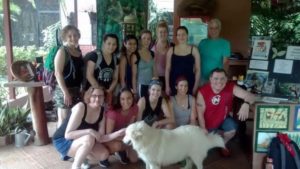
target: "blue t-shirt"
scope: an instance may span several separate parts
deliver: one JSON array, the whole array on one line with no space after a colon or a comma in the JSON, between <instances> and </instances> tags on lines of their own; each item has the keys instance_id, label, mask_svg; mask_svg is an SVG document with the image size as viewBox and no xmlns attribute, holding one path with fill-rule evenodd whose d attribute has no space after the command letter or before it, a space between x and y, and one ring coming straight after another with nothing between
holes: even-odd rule
<instances>
[{"instance_id":1,"label":"blue t-shirt","mask_svg":"<svg viewBox=\"0 0 300 169\"><path fill-rule=\"evenodd\" d=\"M201 79L208 80L209 80L209 75L212 70L216 68L223 68L223 61L224 57L229 57L231 52L230 47L230 42L222 38L217 38L219 39L205 39L200 42L198 46L201 58Z\"/></svg>"}]
</instances>

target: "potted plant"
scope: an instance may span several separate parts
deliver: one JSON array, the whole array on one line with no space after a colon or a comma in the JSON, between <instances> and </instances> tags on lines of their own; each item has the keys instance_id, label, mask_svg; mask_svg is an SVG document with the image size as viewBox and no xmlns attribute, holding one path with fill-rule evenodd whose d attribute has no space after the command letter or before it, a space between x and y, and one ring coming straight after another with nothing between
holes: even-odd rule
<instances>
[{"instance_id":1,"label":"potted plant","mask_svg":"<svg viewBox=\"0 0 300 169\"><path fill-rule=\"evenodd\" d=\"M11 130L10 116L8 106L7 104L3 105L2 104L0 100L0 146L7 145L11 143L11 135L10 128Z\"/></svg>"}]
</instances>

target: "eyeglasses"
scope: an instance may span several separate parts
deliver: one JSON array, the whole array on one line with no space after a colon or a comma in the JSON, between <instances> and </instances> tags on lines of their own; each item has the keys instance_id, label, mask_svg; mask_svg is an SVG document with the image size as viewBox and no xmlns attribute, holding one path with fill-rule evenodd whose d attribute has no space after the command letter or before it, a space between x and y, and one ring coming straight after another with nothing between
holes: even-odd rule
<instances>
[{"instance_id":1,"label":"eyeglasses","mask_svg":"<svg viewBox=\"0 0 300 169\"><path fill-rule=\"evenodd\" d=\"M104 97L104 95L91 95L91 97L95 98L99 98L99 99Z\"/></svg>"}]
</instances>

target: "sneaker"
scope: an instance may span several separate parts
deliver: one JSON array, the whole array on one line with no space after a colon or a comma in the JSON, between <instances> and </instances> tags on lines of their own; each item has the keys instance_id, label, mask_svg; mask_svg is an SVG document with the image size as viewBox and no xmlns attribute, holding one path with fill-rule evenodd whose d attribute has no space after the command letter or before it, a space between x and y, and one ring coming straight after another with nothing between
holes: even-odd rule
<instances>
[{"instance_id":1,"label":"sneaker","mask_svg":"<svg viewBox=\"0 0 300 169\"><path fill-rule=\"evenodd\" d=\"M107 159L105 160L101 161L100 160L99 165L104 168L108 168L110 165L109 161Z\"/></svg>"},{"instance_id":2,"label":"sneaker","mask_svg":"<svg viewBox=\"0 0 300 169\"><path fill-rule=\"evenodd\" d=\"M220 154L224 157L230 157L231 155L231 151L230 153L229 149L225 148L223 148L220 150Z\"/></svg>"},{"instance_id":3,"label":"sneaker","mask_svg":"<svg viewBox=\"0 0 300 169\"><path fill-rule=\"evenodd\" d=\"M89 165L87 158L81 165L81 169L90 169L91 168L90 163Z\"/></svg>"},{"instance_id":4,"label":"sneaker","mask_svg":"<svg viewBox=\"0 0 300 169\"><path fill-rule=\"evenodd\" d=\"M130 162L127 156L126 151L121 151L119 152L115 152L115 155L122 165L123 164L128 164Z\"/></svg>"}]
</instances>

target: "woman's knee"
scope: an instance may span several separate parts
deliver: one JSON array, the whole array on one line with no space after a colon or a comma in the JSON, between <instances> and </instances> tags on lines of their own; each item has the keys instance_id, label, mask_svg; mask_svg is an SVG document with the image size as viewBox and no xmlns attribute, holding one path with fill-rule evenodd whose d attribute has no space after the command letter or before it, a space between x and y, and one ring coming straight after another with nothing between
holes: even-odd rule
<instances>
[{"instance_id":1,"label":"woman's knee","mask_svg":"<svg viewBox=\"0 0 300 169\"><path fill-rule=\"evenodd\" d=\"M88 147L93 148L93 147L95 143L95 138L94 137L90 135L88 135L84 136L84 138L82 139L82 143L83 145Z\"/></svg>"}]
</instances>

